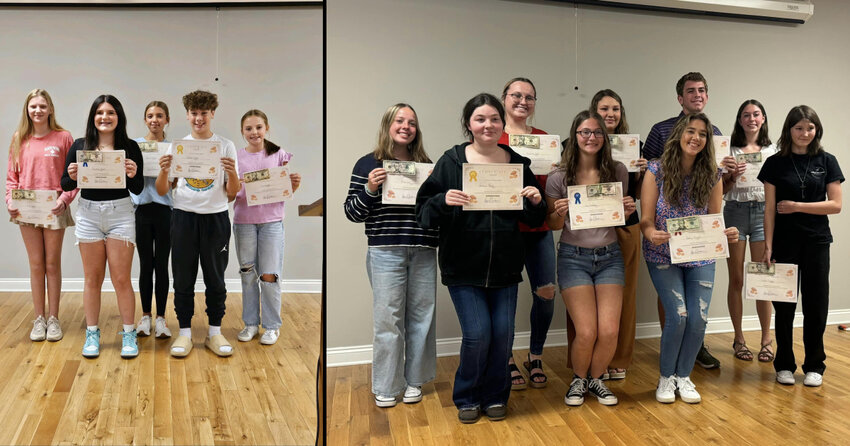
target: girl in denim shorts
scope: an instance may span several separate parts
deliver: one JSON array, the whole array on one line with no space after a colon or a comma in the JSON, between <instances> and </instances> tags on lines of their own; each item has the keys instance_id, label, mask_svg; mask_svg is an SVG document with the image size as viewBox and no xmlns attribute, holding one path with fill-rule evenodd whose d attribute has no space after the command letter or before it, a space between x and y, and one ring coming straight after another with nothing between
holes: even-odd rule
<instances>
[{"instance_id":1,"label":"girl in denim shorts","mask_svg":"<svg viewBox=\"0 0 850 446\"><path fill-rule=\"evenodd\" d=\"M587 110L579 113L573 121L559 168L549 174L546 189L548 212L547 222L550 228L562 229L558 252L558 281L562 297L577 331L570 353L574 375L564 401L567 405L576 406L583 404L585 393L589 390L603 405L616 405L619 399L601 381L616 350L624 283L624 264L614 225L635 211L635 201L626 194L623 198L624 216L616 216L611 226L582 229L572 229L581 220L574 214L569 214L569 207L589 198L580 192L568 193L568 186L581 185L597 185L601 183L618 183L621 197L628 187L628 171L624 164L613 161L604 121L596 112Z\"/></svg>"}]
</instances>

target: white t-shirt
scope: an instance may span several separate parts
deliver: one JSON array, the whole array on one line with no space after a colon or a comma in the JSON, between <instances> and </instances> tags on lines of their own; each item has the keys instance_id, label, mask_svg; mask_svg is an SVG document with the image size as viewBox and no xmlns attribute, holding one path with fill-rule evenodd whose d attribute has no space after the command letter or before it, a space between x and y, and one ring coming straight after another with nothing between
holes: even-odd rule
<instances>
[{"instance_id":1,"label":"white t-shirt","mask_svg":"<svg viewBox=\"0 0 850 446\"><path fill-rule=\"evenodd\" d=\"M225 186L227 175L222 167L214 179L178 178L176 186L173 191L173 205L174 209L201 214L210 214L228 211L228 199ZM213 136L205 141L216 141L221 143L223 149L222 157L228 157L236 161L237 153L233 142L214 133ZM166 153L172 154L174 145L173 141ZM182 139L195 140L191 134Z\"/></svg>"},{"instance_id":2,"label":"white t-shirt","mask_svg":"<svg viewBox=\"0 0 850 446\"><path fill-rule=\"evenodd\" d=\"M737 183L733 183L732 187L724 196L724 201L729 201L748 202L753 201L764 202L765 200L763 185L748 187L740 187ZM753 177L757 176L765 160L779 151L776 145L772 144L761 148L762 162L755 165L749 164L746 173ZM732 157L744 153L742 149L737 147L732 147Z\"/></svg>"}]
</instances>

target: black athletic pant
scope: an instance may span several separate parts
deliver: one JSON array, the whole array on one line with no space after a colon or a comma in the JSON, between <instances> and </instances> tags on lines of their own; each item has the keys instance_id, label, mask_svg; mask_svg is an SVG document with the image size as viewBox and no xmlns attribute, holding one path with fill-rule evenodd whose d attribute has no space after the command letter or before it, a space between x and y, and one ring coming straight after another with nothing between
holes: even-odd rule
<instances>
[{"instance_id":1,"label":"black athletic pant","mask_svg":"<svg viewBox=\"0 0 850 446\"><path fill-rule=\"evenodd\" d=\"M226 290L224 276L229 257L228 249L231 232L229 217L227 211L211 214L200 214L174 209L171 222L172 254L172 271L174 279L175 306L180 328L189 328L194 314L194 287L197 276L199 259L205 285L206 311L210 326L220 326L225 312Z\"/></svg>"},{"instance_id":2,"label":"black athletic pant","mask_svg":"<svg viewBox=\"0 0 850 446\"><path fill-rule=\"evenodd\" d=\"M169 289L169 279L168 262L171 249L171 207L157 203L150 203L137 206L135 211L136 225L136 244L140 262L139 286L142 309L144 313L152 313L152 297L155 292L156 300L156 315L164 317ZM156 278L154 286L154 274Z\"/></svg>"},{"instance_id":3,"label":"black athletic pant","mask_svg":"<svg viewBox=\"0 0 850 446\"><path fill-rule=\"evenodd\" d=\"M829 305L829 275L830 263L829 244L816 244L801 240L777 240L773 247L774 253L773 258L780 263L793 263L799 266L800 295L797 301L802 304L803 318L803 337L805 356L802 368L805 373L812 372L823 374L825 369L825 354L823 341ZM774 366L776 371L787 370L796 371L796 364L793 349L793 324L797 303L774 302L775 316L775 332L777 344Z\"/></svg>"}]
</instances>

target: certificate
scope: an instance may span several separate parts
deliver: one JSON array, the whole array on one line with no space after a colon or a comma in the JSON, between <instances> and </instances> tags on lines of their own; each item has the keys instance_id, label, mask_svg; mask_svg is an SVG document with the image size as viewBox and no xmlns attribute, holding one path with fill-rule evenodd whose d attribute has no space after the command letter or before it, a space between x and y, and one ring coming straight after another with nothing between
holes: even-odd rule
<instances>
[{"instance_id":1,"label":"certificate","mask_svg":"<svg viewBox=\"0 0 850 446\"><path fill-rule=\"evenodd\" d=\"M386 179L382 186L382 204L405 205L415 205L416 196L420 187L433 170L434 164L430 163L423 163L409 162L413 169L414 175L404 174L397 172L391 172L385 168L387 175ZM410 168L404 168L406 172ZM388 161L384 161L385 165Z\"/></svg>"},{"instance_id":2,"label":"certificate","mask_svg":"<svg viewBox=\"0 0 850 446\"><path fill-rule=\"evenodd\" d=\"M721 172L725 173L727 172L726 168L722 166L722 162L724 157L731 155L731 150L730 141L731 137L728 136L712 135L715 152L715 158L717 166L721 169Z\"/></svg>"},{"instance_id":3,"label":"certificate","mask_svg":"<svg viewBox=\"0 0 850 446\"><path fill-rule=\"evenodd\" d=\"M746 270L744 286L747 299L796 303L798 296L798 265L792 264L776 263L772 264L748 262L746 266Z\"/></svg>"},{"instance_id":4,"label":"certificate","mask_svg":"<svg viewBox=\"0 0 850 446\"><path fill-rule=\"evenodd\" d=\"M667 231L671 236L669 243L671 260L673 264L729 257L728 242L725 232L725 223L722 214L710 214L706 215L699 215L677 218L666 219Z\"/></svg>"},{"instance_id":5,"label":"certificate","mask_svg":"<svg viewBox=\"0 0 850 446\"><path fill-rule=\"evenodd\" d=\"M288 200L292 198L293 192L288 167L280 166L254 171L243 173L243 178L246 195L246 201L249 206L280 202Z\"/></svg>"},{"instance_id":6,"label":"certificate","mask_svg":"<svg viewBox=\"0 0 850 446\"><path fill-rule=\"evenodd\" d=\"M56 202L58 195L56 191L48 190L28 190L19 189L15 190L11 190L11 196L12 204L19 212L19 216L15 219L20 222L46 226L56 221L56 216L50 211L56 206Z\"/></svg>"},{"instance_id":7,"label":"certificate","mask_svg":"<svg viewBox=\"0 0 850 446\"><path fill-rule=\"evenodd\" d=\"M513 134L509 136L509 144L514 151L523 156L531 160L530 170L536 175L546 175L551 172L560 161L561 157L561 148L559 135L536 134L537 135L523 134Z\"/></svg>"},{"instance_id":8,"label":"certificate","mask_svg":"<svg viewBox=\"0 0 850 446\"><path fill-rule=\"evenodd\" d=\"M223 150L220 142L216 141L176 140L172 144L173 148L171 153L173 157L170 177L175 178L182 177L186 178L207 179L215 179L221 167L221 158Z\"/></svg>"},{"instance_id":9,"label":"certificate","mask_svg":"<svg viewBox=\"0 0 850 446\"><path fill-rule=\"evenodd\" d=\"M77 175L77 186L81 189L123 189L126 187L125 182L125 151L121 150L97 151L99 150L78 150L76 153L78 168Z\"/></svg>"},{"instance_id":10,"label":"certificate","mask_svg":"<svg viewBox=\"0 0 850 446\"><path fill-rule=\"evenodd\" d=\"M160 171L159 158L165 154L170 144L153 141L138 142L143 158L143 176L148 177L157 177Z\"/></svg>"},{"instance_id":11,"label":"certificate","mask_svg":"<svg viewBox=\"0 0 850 446\"><path fill-rule=\"evenodd\" d=\"M636 161L640 158L640 145L639 134L611 134L608 135L613 159L622 163L626 166L629 172L638 172L639 168Z\"/></svg>"},{"instance_id":12,"label":"certificate","mask_svg":"<svg viewBox=\"0 0 850 446\"><path fill-rule=\"evenodd\" d=\"M596 184L568 186L567 191L569 202L568 211L571 229L582 229L617 226L625 224L622 183L618 182Z\"/></svg>"},{"instance_id":13,"label":"certificate","mask_svg":"<svg viewBox=\"0 0 850 446\"><path fill-rule=\"evenodd\" d=\"M746 168L742 175L736 179L736 186L740 188L751 187L763 187L763 183L757 179L757 177L763 164L762 152L757 152L755 153L749 153L739 154L735 156L737 163L742 163L746 164Z\"/></svg>"},{"instance_id":14,"label":"certificate","mask_svg":"<svg viewBox=\"0 0 850 446\"><path fill-rule=\"evenodd\" d=\"M496 163L490 164L477 164L463 163L462 168L462 191L470 195L470 203L463 205L463 210L523 210L523 203L521 193L523 186L523 164Z\"/></svg>"}]
</instances>

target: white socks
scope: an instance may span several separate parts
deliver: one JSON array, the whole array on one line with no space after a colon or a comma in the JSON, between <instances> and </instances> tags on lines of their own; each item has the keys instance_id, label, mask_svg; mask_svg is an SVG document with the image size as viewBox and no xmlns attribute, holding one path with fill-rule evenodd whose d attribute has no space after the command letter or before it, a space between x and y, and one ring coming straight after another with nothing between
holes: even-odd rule
<instances>
[{"instance_id":1,"label":"white socks","mask_svg":"<svg viewBox=\"0 0 850 446\"><path fill-rule=\"evenodd\" d=\"M181 336L185 336L191 338L191 328L180 328L179 331L179 335Z\"/></svg>"},{"instance_id":2,"label":"white socks","mask_svg":"<svg viewBox=\"0 0 850 446\"><path fill-rule=\"evenodd\" d=\"M221 327L219 326L209 326L209 337L212 337L216 335L220 335L221 333Z\"/></svg>"},{"instance_id":3,"label":"white socks","mask_svg":"<svg viewBox=\"0 0 850 446\"><path fill-rule=\"evenodd\" d=\"M135 330L135 328L134 324L123 324L124 333L125 332L130 332Z\"/></svg>"},{"instance_id":4,"label":"white socks","mask_svg":"<svg viewBox=\"0 0 850 446\"><path fill-rule=\"evenodd\" d=\"M95 326L86 326L87 330L92 331L97 331L98 329L98 325L93 325Z\"/></svg>"}]
</instances>

